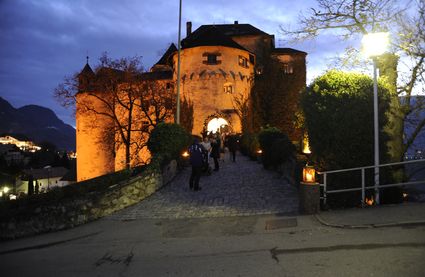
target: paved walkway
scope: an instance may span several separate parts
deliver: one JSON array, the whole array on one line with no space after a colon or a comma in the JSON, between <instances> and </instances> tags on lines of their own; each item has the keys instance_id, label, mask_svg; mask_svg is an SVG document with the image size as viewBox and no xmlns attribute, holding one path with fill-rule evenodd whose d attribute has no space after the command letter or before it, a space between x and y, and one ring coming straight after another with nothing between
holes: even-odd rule
<instances>
[{"instance_id":1,"label":"paved walkway","mask_svg":"<svg viewBox=\"0 0 425 277\"><path fill-rule=\"evenodd\" d=\"M191 169L187 167L169 184L142 202L110 216L110 219L119 220L130 220L142 218L192 218L271 214L280 214L291 215L298 214L298 193L295 187L291 185L281 176L275 172L266 170L258 162L250 161L246 156L238 155L236 163L229 161L221 162L219 172L213 171L212 176L202 176L200 182L201 191L195 192L190 190L188 183Z\"/></svg>"}]
</instances>

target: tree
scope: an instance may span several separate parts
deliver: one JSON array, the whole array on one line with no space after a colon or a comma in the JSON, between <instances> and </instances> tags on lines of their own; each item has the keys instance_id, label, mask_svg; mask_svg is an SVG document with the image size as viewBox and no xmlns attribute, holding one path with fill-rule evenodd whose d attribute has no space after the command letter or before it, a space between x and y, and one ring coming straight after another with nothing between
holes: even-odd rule
<instances>
[{"instance_id":1,"label":"tree","mask_svg":"<svg viewBox=\"0 0 425 277\"><path fill-rule=\"evenodd\" d=\"M391 115L389 127L392 131L389 152L392 161L401 161L406 151L413 143L425 125L425 118L418 118L415 114L423 108L423 103L411 101L415 91L424 90L424 69L425 45L424 41L425 21L424 17L425 9L425 1L416 1L418 7L413 7L409 4L401 6L397 0L353 0L349 1L343 0L317 0L318 8L311 8L309 15L301 14L299 18L300 29L294 30L282 26L282 32L296 40L313 38L324 32L333 32L345 39L353 39L370 32L385 31L392 31L391 35L394 39L392 47L393 53L400 54L400 61L409 61L403 65L406 73L398 78L396 68L397 64L395 55L387 55L378 60L378 64L381 74L388 82L399 85L393 88L391 106ZM403 132L406 124L414 124L414 131L403 141ZM354 54L353 48L348 48L350 55ZM410 16L413 11L417 11L416 16Z\"/></svg>"},{"instance_id":2,"label":"tree","mask_svg":"<svg viewBox=\"0 0 425 277\"><path fill-rule=\"evenodd\" d=\"M312 158L321 170L333 170L373 165L373 142L374 138L373 125L373 111L370 107L373 102L373 96L370 92L374 86L371 78L365 75L335 71L330 71L314 80L307 88L303 94L301 102L305 117L305 123L309 133L310 146L312 150ZM379 106L379 122L381 127L379 131L381 140L380 148L381 158L384 159L388 150L388 143L389 137L386 129L381 126L386 126L388 119L388 112L391 99L388 84L380 81L378 86ZM360 177L358 171L329 175L328 184L330 189L339 189L359 186ZM347 205L358 204L359 195L348 194L343 197L334 197L331 202L338 201L338 205ZM372 170L370 170L366 172L367 176L366 182L373 182ZM381 180L388 178L384 168L381 172Z\"/></svg>"},{"instance_id":3,"label":"tree","mask_svg":"<svg viewBox=\"0 0 425 277\"><path fill-rule=\"evenodd\" d=\"M133 164L137 165L146 162L140 160L138 153L147 146L147 140L151 131L158 123L172 121L175 109L175 98L173 92L174 85L168 75L164 77L162 72L145 72L141 64L141 58L137 56L112 60L105 52L100 59L100 64L96 66L96 74L86 65L85 69L79 74L65 78L63 83L59 84L55 91L55 96L63 106L78 106L78 112L100 116L107 119L112 124L106 124L103 128L102 141L108 141L107 145L114 145L116 153L122 146L124 149L125 168L129 168ZM97 128L95 121L92 128Z\"/></svg>"},{"instance_id":4,"label":"tree","mask_svg":"<svg viewBox=\"0 0 425 277\"><path fill-rule=\"evenodd\" d=\"M284 64L275 56L271 56L263 60L263 71L261 75L256 76L255 82L252 91L252 98L253 128L255 132L268 125L277 127L288 135L291 140L296 141L300 139L300 131L296 126L296 114L299 109L299 92L305 88L305 65L304 58L294 58L291 70L298 71L293 74L285 74Z\"/></svg>"}]
</instances>

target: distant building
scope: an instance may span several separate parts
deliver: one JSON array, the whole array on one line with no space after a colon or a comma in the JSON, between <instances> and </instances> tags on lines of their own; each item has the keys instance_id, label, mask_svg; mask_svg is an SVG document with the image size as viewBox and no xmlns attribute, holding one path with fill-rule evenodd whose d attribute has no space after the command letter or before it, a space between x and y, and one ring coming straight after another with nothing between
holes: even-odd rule
<instances>
[{"instance_id":1,"label":"distant building","mask_svg":"<svg viewBox=\"0 0 425 277\"><path fill-rule=\"evenodd\" d=\"M242 97L246 98L250 95L257 75L263 74L264 62L271 57L279 61L281 65L278 73L285 76L284 80L286 89L283 93L295 100L295 105L283 108L282 112L288 114L288 118L293 116L298 110L298 101L300 93L306 84L306 53L301 51L289 48L276 48L274 36L266 33L249 24L239 24L236 20L233 24L209 25L202 25L192 33L192 22L187 22L187 36L181 43L180 85L181 99L189 100L193 104L194 122L192 131L193 135L200 135L203 131L214 132L222 128L235 133L240 133L242 129L241 121L237 114L234 102L236 97ZM80 91L77 95L77 111L76 115L77 131L77 180L79 181L92 178L122 169L123 165L122 160L123 155L113 142L104 139L104 132L113 125L113 121L98 114L90 116L79 111L79 102L89 103L97 109L102 109L102 103L96 97L104 97L107 92L98 91L95 97L89 97L84 90L96 90L91 85L94 80L101 78L102 71L95 73L87 63L79 75ZM177 79L177 49L173 43L156 64L152 67L150 72L141 77L158 83L175 84ZM292 123L281 127L289 136L291 140L300 142L302 138L301 132ZM172 93L177 93L175 87ZM219 125L214 124L219 121Z\"/></svg>"},{"instance_id":2,"label":"distant building","mask_svg":"<svg viewBox=\"0 0 425 277\"><path fill-rule=\"evenodd\" d=\"M27 152L35 152L41 150L41 147L38 146L31 141L21 141L11 136L3 136L5 137L0 137L0 144L7 145L7 144L11 144L15 145L21 150Z\"/></svg>"},{"instance_id":3,"label":"distant building","mask_svg":"<svg viewBox=\"0 0 425 277\"><path fill-rule=\"evenodd\" d=\"M23 175L17 180L17 193L22 192L26 194L28 193L28 182L32 177L34 187L34 191L36 191L35 187L38 186L37 190L41 193L45 192L56 187L62 187L70 184L75 182L75 178L72 180L72 173L69 173L69 170L63 167L44 167L46 168L34 169L28 169L23 171Z\"/></svg>"}]
</instances>

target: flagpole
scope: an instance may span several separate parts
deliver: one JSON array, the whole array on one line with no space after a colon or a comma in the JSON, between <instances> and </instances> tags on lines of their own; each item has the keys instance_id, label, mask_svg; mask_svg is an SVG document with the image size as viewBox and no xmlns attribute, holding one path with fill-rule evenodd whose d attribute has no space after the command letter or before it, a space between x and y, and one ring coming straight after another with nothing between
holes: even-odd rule
<instances>
[{"instance_id":1,"label":"flagpole","mask_svg":"<svg viewBox=\"0 0 425 277\"><path fill-rule=\"evenodd\" d=\"M180 58L181 50L181 24L182 4L182 0L180 0L179 3L179 18L178 37L178 47L177 66L177 91L176 110L176 119L175 123L180 124L180 62L181 56Z\"/></svg>"}]
</instances>

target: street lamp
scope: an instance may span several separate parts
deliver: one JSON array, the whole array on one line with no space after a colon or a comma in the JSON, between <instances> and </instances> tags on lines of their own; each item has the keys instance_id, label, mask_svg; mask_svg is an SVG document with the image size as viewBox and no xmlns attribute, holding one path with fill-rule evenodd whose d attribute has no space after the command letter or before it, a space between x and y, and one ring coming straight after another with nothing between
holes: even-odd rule
<instances>
[{"instance_id":1,"label":"street lamp","mask_svg":"<svg viewBox=\"0 0 425 277\"><path fill-rule=\"evenodd\" d=\"M180 0L179 3L179 18L178 37L178 47L177 66L177 90L176 109L176 123L180 125L180 66L181 60L180 62L181 56L181 24L182 4L182 0Z\"/></svg>"},{"instance_id":2,"label":"street lamp","mask_svg":"<svg viewBox=\"0 0 425 277\"><path fill-rule=\"evenodd\" d=\"M377 33L370 33L365 35L362 40L363 47L363 51L366 56L372 59L373 63L373 75L374 81L373 85L374 103L374 157L375 191L375 200L378 205L380 201L379 192L379 139L378 111L378 100L377 77L377 57L385 52L389 43L389 34L385 32L381 32Z\"/></svg>"}]
</instances>

